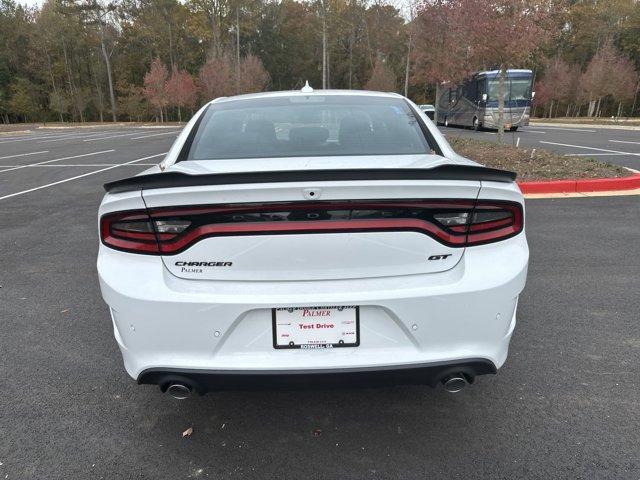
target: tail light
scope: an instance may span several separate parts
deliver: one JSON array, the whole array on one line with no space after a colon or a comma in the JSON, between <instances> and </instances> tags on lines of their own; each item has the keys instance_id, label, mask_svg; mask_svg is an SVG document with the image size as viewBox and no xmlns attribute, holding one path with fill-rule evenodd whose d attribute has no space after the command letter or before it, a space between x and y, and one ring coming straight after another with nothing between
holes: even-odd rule
<instances>
[{"instance_id":1,"label":"tail light","mask_svg":"<svg viewBox=\"0 0 640 480\"><path fill-rule=\"evenodd\" d=\"M521 204L511 202L458 200L436 200L384 201L366 200L359 201L294 202L200 206L190 206L121 212L106 215L101 218L101 239L104 244L115 249L139 253L172 255L183 251L204 238L222 236L395 231L412 231L427 235L450 247L463 247L495 242L518 234L523 229L523 216Z\"/></svg>"},{"instance_id":2,"label":"tail light","mask_svg":"<svg viewBox=\"0 0 640 480\"><path fill-rule=\"evenodd\" d=\"M119 212L102 216L100 222L100 233L102 242L106 245L115 249L139 253L154 254L160 254L156 235L146 210L137 210L132 211Z\"/></svg>"},{"instance_id":3,"label":"tail light","mask_svg":"<svg viewBox=\"0 0 640 480\"><path fill-rule=\"evenodd\" d=\"M466 245L471 246L495 242L501 240L514 236L521 232L524 226L524 220L522 207L519 203L505 202L489 202L481 201L476 204L468 226L467 239Z\"/></svg>"}]
</instances>

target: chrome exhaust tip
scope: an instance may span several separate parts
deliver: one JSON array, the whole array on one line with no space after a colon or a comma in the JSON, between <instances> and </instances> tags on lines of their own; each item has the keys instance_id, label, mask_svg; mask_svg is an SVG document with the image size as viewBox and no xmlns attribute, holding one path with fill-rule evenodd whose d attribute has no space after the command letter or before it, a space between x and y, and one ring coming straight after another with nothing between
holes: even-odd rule
<instances>
[{"instance_id":1,"label":"chrome exhaust tip","mask_svg":"<svg viewBox=\"0 0 640 480\"><path fill-rule=\"evenodd\" d=\"M466 379L463 375L459 374L455 374L444 378L442 381L445 390L450 393L455 393L459 392L466 387L468 383Z\"/></svg>"},{"instance_id":2,"label":"chrome exhaust tip","mask_svg":"<svg viewBox=\"0 0 640 480\"><path fill-rule=\"evenodd\" d=\"M192 392L191 388L186 385L177 383L173 383L167 387L166 391L169 395L175 399L180 400L184 400L190 397Z\"/></svg>"}]
</instances>

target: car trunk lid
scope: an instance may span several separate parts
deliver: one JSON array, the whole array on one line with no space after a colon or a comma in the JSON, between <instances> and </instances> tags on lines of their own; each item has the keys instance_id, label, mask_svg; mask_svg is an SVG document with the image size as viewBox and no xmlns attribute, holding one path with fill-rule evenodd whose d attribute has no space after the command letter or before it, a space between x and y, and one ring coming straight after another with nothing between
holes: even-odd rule
<instances>
[{"instance_id":1,"label":"car trunk lid","mask_svg":"<svg viewBox=\"0 0 640 480\"><path fill-rule=\"evenodd\" d=\"M433 155L388 158L388 164L401 164L401 168L387 168L390 180L375 178L285 181L281 176L272 181L264 181L264 176L295 167L295 172L313 172L315 168L330 166L333 172L367 171L353 167L364 164L343 159L338 169L335 159L298 159L286 162L253 163L255 175L245 183L198 185L144 189L143 197L156 227L166 268L175 276L186 279L244 281L290 281L380 277L441 272L454 267L464 254L464 226L456 225L453 217L470 212L480 187L479 180L396 179L398 171L416 166L446 164L444 158ZM176 166L192 175L208 175L215 163L216 175L243 172L236 164L220 165L218 161L205 162L182 162Z\"/></svg>"}]
</instances>

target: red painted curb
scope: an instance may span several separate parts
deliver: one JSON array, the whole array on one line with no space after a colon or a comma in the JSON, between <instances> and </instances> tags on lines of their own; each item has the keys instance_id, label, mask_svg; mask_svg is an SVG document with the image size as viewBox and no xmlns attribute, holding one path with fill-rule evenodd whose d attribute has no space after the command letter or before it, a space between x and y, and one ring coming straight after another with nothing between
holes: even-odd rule
<instances>
[{"instance_id":1,"label":"red painted curb","mask_svg":"<svg viewBox=\"0 0 640 480\"><path fill-rule=\"evenodd\" d=\"M586 192L603 191L627 190L640 188L640 174L635 174L627 177L617 178L577 179L572 179L553 181L544 181L518 182L521 192L527 194L556 193Z\"/></svg>"}]
</instances>

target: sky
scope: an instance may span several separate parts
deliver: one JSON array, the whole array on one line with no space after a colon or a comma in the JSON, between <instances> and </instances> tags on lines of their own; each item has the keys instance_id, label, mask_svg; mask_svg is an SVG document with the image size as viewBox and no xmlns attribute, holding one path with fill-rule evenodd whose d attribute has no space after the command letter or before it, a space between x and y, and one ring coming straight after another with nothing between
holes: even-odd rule
<instances>
[{"instance_id":1,"label":"sky","mask_svg":"<svg viewBox=\"0 0 640 480\"><path fill-rule=\"evenodd\" d=\"M39 7L43 4L43 0L16 0L16 3L18 3L28 7L32 7L35 6Z\"/></svg>"}]
</instances>

